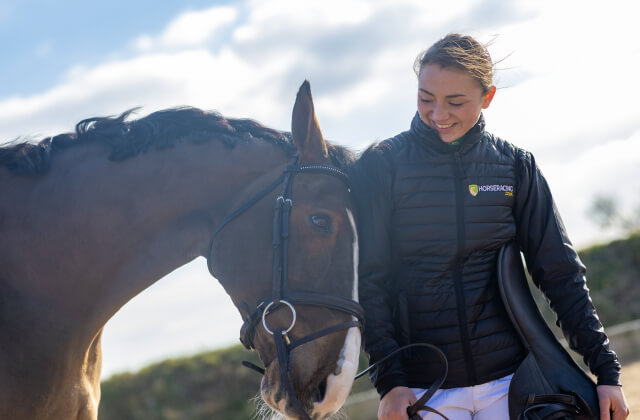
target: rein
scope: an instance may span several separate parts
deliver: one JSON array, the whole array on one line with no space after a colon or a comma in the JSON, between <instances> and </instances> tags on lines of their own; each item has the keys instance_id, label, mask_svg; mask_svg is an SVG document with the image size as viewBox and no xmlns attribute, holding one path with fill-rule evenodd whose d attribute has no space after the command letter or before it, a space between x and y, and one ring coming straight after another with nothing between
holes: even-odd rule
<instances>
[{"instance_id":1,"label":"rein","mask_svg":"<svg viewBox=\"0 0 640 420\"><path fill-rule=\"evenodd\" d=\"M240 332L240 340L246 348L253 350L253 336L260 321L264 329L273 337L277 355L262 368L247 362L243 364L263 374L268 366L277 358L280 368L281 379L284 384L296 411L306 420L311 420L302 404L296 397L288 372L290 353L294 348L323 336L352 327L363 328L364 318L364 310L357 302L351 299L315 291L288 289L288 247L290 212L293 204L292 197L292 180L297 173L316 173L334 176L341 180L349 187L348 178L344 172L334 166L322 164L299 165L297 155L286 168L280 176L222 220L214 231L209 242L207 263L210 273L214 275L212 256L214 240L222 229L266 196L278 186L282 185L281 193L277 198L274 206L272 247L273 251L272 286L271 295L258 304L255 310L244 318L244 322ZM344 312L353 316L354 320L337 324L310 334L304 337L292 340L289 334L296 322L296 311L293 304L319 306ZM267 319L269 314L285 306L292 314L291 324L286 328L270 328Z\"/></svg>"},{"instance_id":2,"label":"rein","mask_svg":"<svg viewBox=\"0 0 640 420\"><path fill-rule=\"evenodd\" d=\"M407 407L406 409L409 420L422 420L422 417L417 412L424 410L434 413L440 416L445 420L449 420L446 416L437 410L426 405L429 400L442 385L448 374L448 362L444 353L437 346L426 343L413 343L401 347L388 354L356 375L355 380L360 378L373 369L382 363L399 353L410 348L417 347L429 348L437 353L444 367L442 374L415 403Z\"/></svg>"}]
</instances>

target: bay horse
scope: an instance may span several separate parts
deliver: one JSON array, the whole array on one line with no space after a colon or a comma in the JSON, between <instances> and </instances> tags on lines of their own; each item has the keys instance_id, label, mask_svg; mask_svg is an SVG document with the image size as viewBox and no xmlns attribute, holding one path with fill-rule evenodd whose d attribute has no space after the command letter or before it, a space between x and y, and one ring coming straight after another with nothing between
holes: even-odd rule
<instances>
[{"instance_id":1,"label":"bay horse","mask_svg":"<svg viewBox=\"0 0 640 420\"><path fill-rule=\"evenodd\" d=\"M243 344L256 350L265 366L260 395L269 406L289 419L325 419L341 407L350 390L358 363L361 309L357 303L357 236L353 216L353 202L343 176L354 156L345 148L325 142L315 116L309 84L305 81L299 90L293 110L291 134L273 130L248 119L230 119L194 108L178 108L155 112L138 120L130 119L130 110L116 117L93 118L79 122L74 133L62 134L34 143L14 143L0 149L0 418L15 420L96 420L100 396L101 336L104 324L130 299L168 273L202 255L246 321L241 332Z\"/></svg>"}]
</instances>

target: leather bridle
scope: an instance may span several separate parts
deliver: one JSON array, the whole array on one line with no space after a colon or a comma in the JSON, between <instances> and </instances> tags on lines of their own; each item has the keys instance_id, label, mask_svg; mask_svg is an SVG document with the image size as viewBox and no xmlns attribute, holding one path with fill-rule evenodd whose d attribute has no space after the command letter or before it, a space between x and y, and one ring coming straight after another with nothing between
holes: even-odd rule
<instances>
[{"instance_id":1,"label":"leather bridle","mask_svg":"<svg viewBox=\"0 0 640 420\"><path fill-rule=\"evenodd\" d=\"M292 185L294 176L299 173L314 173L333 176L343 181L348 188L348 175L335 166L323 164L299 165L297 155L279 177L244 203L219 223L212 235L209 243L207 264L210 272L215 277L212 260L212 250L215 238L222 229L271 192L278 186L282 184L282 190L275 203L273 222L273 251L272 286L271 295L261 301L251 314L248 307L242 308L244 320L240 333L240 340L247 349L254 349L253 338L256 329L260 323L266 332L273 336L277 355L262 368L245 361L245 365L263 374L272 361L277 359L280 367L281 378L296 410L305 420L311 420L302 404L296 397L288 374L289 354L294 348L318 338L332 333L354 327L362 328L364 323L364 310L357 301L328 293L305 290L290 289L288 282L288 252L289 222L292 205ZM354 319L319 330L301 338L291 338L289 334L296 323L296 310L294 305L319 306L343 312L352 315ZM269 327L268 315L281 308L287 308L292 314L291 324L286 328Z\"/></svg>"}]
</instances>

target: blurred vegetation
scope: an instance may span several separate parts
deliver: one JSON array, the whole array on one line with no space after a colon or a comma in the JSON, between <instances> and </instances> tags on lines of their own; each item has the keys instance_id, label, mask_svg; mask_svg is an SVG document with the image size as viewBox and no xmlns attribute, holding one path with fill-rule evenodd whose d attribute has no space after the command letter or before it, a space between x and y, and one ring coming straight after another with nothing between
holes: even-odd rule
<instances>
[{"instance_id":1,"label":"blurred vegetation","mask_svg":"<svg viewBox=\"0 0 640 420\"><path fill-rule=\"evenodd\" d=\"M206 419L245 420L253 418L256 411L256 404L250 400L258 394L261 375L241 365L243 359L259 364L256 354L238 346L204 353L192 357L172 359L147 367L136 373L127 373L114 376L102 383L102 397L99 414L99 420L202 420ZM627 239L614 241L609 244L590 247L579 252L580 257L587 267L588 286L599 315L605 326L640 318L640 233L631 234ZM376 399L352 403L345 411L352 420L362 420L375 417ZM356 382L352 395L372 389L369 380L365 377ZM555 320L553 314L544 309L545 318L552 324ZM366 360L361 356L359 371L367 366ZM539 304L545 300L538 296Z\"/></svg>"},{"instance_id":2,"label":"blurred vegetation","mask_svg":"<svg viewBox=\"0 0 640 420\"><path fill-rule=\"evenodd\" d=\"M240 361L247 360L259 364L255 353L246 351L239 345L231 348L203 353L192 357L168 360L149 366L134 374L130 373L116 375L102 383L102 395L99 413L99 420L126 420L130 419L167 420L241 419L251 419L255 407L247 401L256 395L259 389L260 375L242 366Z\"/></svg>"},{"instance_id":3,"label":"blurred vegetation","mask_svg":"<svg viewBox=\"0 0 640 420\"><path fill-rule=\"evenodd\" d=\"M611 230L615 232L620 236L625 236L640 231L640 204L634 209L624 209L614 197L606 195L599 195L593 200L592 204L587 213L592 220L603 230Z\"/></svg>"},{"instance_id":4,"label":"blurred vegetation","mask_svg":"<svg viewBox=\"0 0 640 420\"><path fill-rule=\"evenodd\" d=\"M640 232L636 231L635 233L630 233L627 239L615 240L608 244L595 245L579 251L579 257L587 269L586 275L589 292L600 319L605 328L621 323L640 318ZM549 308L548 304L543 296L530 281L530 289L543 316L556 336L561 339L562 334L559 328L555 325L556 316Z\"/></svg>"},{"instance_id":5,"label":"blurred vegetation","mask_svg":"<svg viewBox=\"0 0 640 420\"><path fill-rule=\"evenodd\" d=\"M634 231L627 239L617 240L605 245L598 245L579 251L580 258L587 267L587 283L595 306L603 324L607 326L640 318L640 231Z\"/></svg>"},{"instance_id":6,"label":"blurred vegetation","mask_svg":"<svg viewBox=\"0 0 640 420\"><path fill-rule=\"evenodd\" d=\"M253 418L256 412L257 405L252 399L259 394L261 375L241 365L243 359L261 366L257 354L244 349L240 344L229 348L202 353L191 357L172 359L151 365L135 373L117 374L102 382L102 394L99 412L100 420L245 420ZM360 392L371 388L368 378L363 378L355 383L353 393ZM360 370L367 366L366 359L361 355Z\"/></svg>"}]
</instances>

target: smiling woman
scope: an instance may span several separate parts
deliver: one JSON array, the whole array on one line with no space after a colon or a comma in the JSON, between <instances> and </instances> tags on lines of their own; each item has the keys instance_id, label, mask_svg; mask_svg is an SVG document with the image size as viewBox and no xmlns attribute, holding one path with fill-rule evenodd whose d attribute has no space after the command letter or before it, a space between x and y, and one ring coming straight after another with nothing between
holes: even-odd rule
<instances>
[{"instance_id":1,"label":"smiling woman","mask_svg":"<svg viewBox=\"0 0 640 420\"><path fill-rule=\"evenodd\" d=\"M166 274L200 255L207 258L210 271L219 279L245 321L242 334L244 344L256 350L266 367L261 392L267 404L289 418L323 419L339 409L349 392L357 365L362 311L357 302L357 238L345 173L352 161L351 152L325 142L316 123L309 85L306 81L298 93L292 119L292 137L248 120L228 119L192 108L159 111L139 120L127 121L128 111L116 118L93 118L79 123L74 134L59 134L37 144L19 143L0 150L0 309L0 418L16 420L95 420L100 397L101 341L103 326L125 302Z\"/></svg>"},{"instance_id":2,"label":"smiling woman","mask_svg":"<svg viewBox=\"0 0 640 420\"><path fill-rule=\"evenodd\" d=\"M492 61L486 47L470 36L450 33L435 43L416 59L417 87L417 109L409 130L369 147L359 160L361 184L355 190L358 197L359 232L361 236L360 291L367 318L365 347L373 364L405 345L425 342L439 346L450 361L445 385L431 397L430 407L455 420L518 418L556 416L571 411L577 419L607 418L622 419L629 414L619 382L620 365L596 314L586 286L585 269L568 238L546 182L530 153L486 131L482 111L491 105L496 89L492 82ZM557 395L545 395L540 402L532 388L532 347L505 308L512 307L504 296L502 301L497 285L516 282L521 251L534 282L546 294L568 341L582 355L597 378L601 414L595 405L595 384L586 386L594 395L591 406L580 401L566 405L568 395L555 388ZM406 409L429 390L440 373L437 356L413 352L378 365L371 376L381 398L378 415L380 420L420 419L420 415ZM527 406L519 406L510 389L524 390ZM503 258L505 248L518 257ZM528 315L516 303L514 313ZM425 411L420 414L429 420L436 416Z\"/></svg>"}]
</instances>

